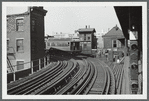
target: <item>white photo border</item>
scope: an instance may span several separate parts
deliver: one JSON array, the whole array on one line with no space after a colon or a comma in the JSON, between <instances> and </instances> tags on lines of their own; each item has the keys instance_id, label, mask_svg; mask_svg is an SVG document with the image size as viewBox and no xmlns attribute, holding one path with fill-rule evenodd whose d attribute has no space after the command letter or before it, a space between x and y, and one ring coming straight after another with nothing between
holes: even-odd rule
<instances>
[{"instance_id":1,"label":"white photo border","mask_svg":"<svg viewBox=\"0 0 149 101\"><path fill-rule=\"evenodd\" d=\"M147 2L2 2L2 68L2 99L147 99ZM123 95L35 95L7 95L7 65L6 58L7 54L6 42L7 38L6 23L6 11L7 7L16 7L19 6L45 6L43 7L50 6L63 6L80 6L84 7L89 6L142 6L142 17L143 15L142 22L142 28L143 48L143 64L142 62L143 68L143 94L137 95L127 95L129 94Z\"/></svg>"}]
</instances>

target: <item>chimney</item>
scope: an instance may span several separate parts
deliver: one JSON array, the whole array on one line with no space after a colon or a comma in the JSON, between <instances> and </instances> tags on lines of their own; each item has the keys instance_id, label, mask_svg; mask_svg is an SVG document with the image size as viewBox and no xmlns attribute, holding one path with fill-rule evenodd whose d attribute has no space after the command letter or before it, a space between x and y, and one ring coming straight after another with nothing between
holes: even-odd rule
<instances>
[{"instance_id":1,"label":"chimney","mask_svg":"<svg viewBox=\"0 0 149 101\"><path fill-rule=\"evenodd\" d=\"M115 29L118 30L118 27L116 23Z\"/></svg>"},{"instance_id":2,"label":"chimney","mask_svg":"<svg viewBox=\"0 0 149 101\"><path fill-rule=\"evenodd\" d=\"M88 28L90 28L90 25L88 25Z\"/></svg>"},{"instance_id":3,"label":"chimney","mask_svg":"<svg viewBox=\"0 0 149 101\"><path fill-rule=\"evenodd\" d=\"M40 6L37 8L42 9L43 9L43 6Z\"/></svg>"},{"instance_id":4,"label":"chimney","mask_svg":"<svg viewBox=\"0 0 149 101\"><path fill-rule=\"evenodd\" d=\"M75 30L75 33L79 32L77 31L79 30Z\"/></svg>"},{"instance_id":5,"label":"chimney","mask_svg":"<svg viewBox=\"0 0 149 101\"><path fill-rule=\"evenodd\" d=\"M30 12L31 8L29 5L27 9L28 11L29 12Z\"/></svg>"},{"instance_id":6,"label":"chimney","mask_svg":"<svg viewBox=\"0 0 149 101\"><path fill-rule=\"evenodd\" d=\"M86 28L87 30L87 26L86 24Z\"/></svg>"},{"instance_id":7,"label":"chimney","mask_svg":"<svg viewBox=\"0 0 149 101\"><path fill-rule=\"evenodd\" d=\"M110 31L110 28L108 28L108 31Z\"/></svg>"}]
</instances>

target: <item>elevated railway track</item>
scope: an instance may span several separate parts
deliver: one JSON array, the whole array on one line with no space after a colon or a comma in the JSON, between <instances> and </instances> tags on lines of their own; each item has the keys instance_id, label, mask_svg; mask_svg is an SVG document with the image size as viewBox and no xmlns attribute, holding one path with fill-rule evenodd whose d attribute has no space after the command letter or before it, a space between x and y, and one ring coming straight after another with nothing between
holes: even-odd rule
<instances>
[{"instance_id":1,"label":"elevated railway track","mask_svg":"<svg viewBox=\"0 0 149 101\"><path fill-rule=\"evenodd\" d=\"M81 94L88 95L92 95L111 94L120 94L121 88L121 82L123 77L122 73L123 73L122 65L121 68L115 67L110 67L106 64L98 59L92 58L73 58L69 56L60 56L62 57L57 56L53 56L50 58L54 60L54 62L50 64L47 68L44 68L33 74L29 76L16 81L7 85L8 90L7 91L8 95L83 95Z\"/></svg>"}]
</instances>

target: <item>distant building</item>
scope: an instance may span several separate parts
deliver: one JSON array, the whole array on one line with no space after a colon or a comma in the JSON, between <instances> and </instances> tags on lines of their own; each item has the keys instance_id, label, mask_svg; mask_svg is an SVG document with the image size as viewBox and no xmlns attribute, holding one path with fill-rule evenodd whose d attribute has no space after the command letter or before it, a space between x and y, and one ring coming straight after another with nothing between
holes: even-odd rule
<instances>
[{"instance_id":1,"label":"distant building","mask_svg":"<svg viewBox=\"0 0 149 101\"><path fill-rule=\"evenodd\" d=\"M45 49L44 38L44 16L46 15L47 11L42 8L44 7L29 7L27 12L19 14L17 14L7 15L7 57L8 61L12 64L8 64L13 66L16 65L14 68L15 71L25 69L30 68L30 64L29 63L27 64L27 62L41 58L43 58L45 54L44 47ZM24 64L25 62L26 64ZM9 69L8 70L9 72Z\"/></svg>"},{"instance_id":2,"label":"distant building","mask_svg":"<svg viewBox=\"0 0 149 101\"><path fill-rule=\"evenodd\" d=\"M96 32L95 28L92 28L88 27L88 29L86 25L86 28L82 28L77 30L79 33L80 44L82 52L82 53L87 54L92 54L92 49L97 49L97 40L95 35L93 34Z\"/></svg>"},{"instance_id":3,"label":"distant building","mask_svg":"<svg viewBox=\"0 0 149 101\"><path fill-rule=\"evenodd\" d=\"M53 31L52 36L54 36L54 38L68 38L68 34L60 32L61 33L55 32L54 33Z\"/></svg>"},{"instance_id":4,"label":"distant building","mask_svg":"<svg viewBox=\"0 0 149 101\"><path fill-rule=\"evenodd\" d=\"M101 37L107 33L107 32L102 30L101 32L96 32L95 35L97 39L97 47L98 49L102 49L104 46L103 41L103 37Z\"/></svg>"},{"instance_id":5,"label":"distant building","mask_svg":"<svg viewBox=\"0 0 149 101\"><path fill-rule=\"evenodd\" d=\"M92 49L97 49L97 40L95 35L93 34L96 32L94 28L82 28L77 30L76 29L75 34L68 34L67 33L68 37L59 37L55 36L57 37L54 36L54 38L48 38L47 40L47 37L45 38L46 50L50 49L52 46L52 48L56 48L62 50L74 52L79 52L77 53L81 52L85 54L92 54L94 50ZM62 33L61 34L62 36Z\"/></svg>"},{"instance_id":6,"label":"distant building","mask_svg":"<svg viewBox=\"0 0 149 101\"><path fill-rule=\"evenodd\" d=\"M113 58L118 57L121 55L121 57L123 52L124 54L125 42L125 38L122 31L117 27L117 25L114 27L108 32L106 34L102 36L104 40L104 48L105 50L109 50L109 52L110 60L113 61Z\"/></svg>"},{"instance_id":7,"label":"distant building","mask_svg":"<svg viewBox=\"0 0 149 101\"><path fill-rule=\"evenodd\" d=\"M125 38L122 31L116 26L114 27L108 32L104 35L102 36L104 40L104 49L112 50L111 49L117 50L123 48L124 48L125 44Z\"/></svg>"},{"instance_id":8,"label":"distant building","mask_svg":"<svg viewBox=\"0 0 149 101\"><path fill-rule=\"evenodd\" d=\"M78 37L78 34L77 33L73 33L69 34L71 33L67 33L59 32L61 33L55 32L54 33L53 31L52 36L54 36L54 38L73 38Z\"/></svg>"},{"instance_id":9,"label":"distant building","mask_svg":"<svg viewBox=\"0 0 149 101\"><path fill-rule=\"evenodd\" d=\"M68 34L68 37L74 39L75 39L79 38L78 34L79 35L78 33L74 33L72 34Z\"/></svg>"}]
</instances>

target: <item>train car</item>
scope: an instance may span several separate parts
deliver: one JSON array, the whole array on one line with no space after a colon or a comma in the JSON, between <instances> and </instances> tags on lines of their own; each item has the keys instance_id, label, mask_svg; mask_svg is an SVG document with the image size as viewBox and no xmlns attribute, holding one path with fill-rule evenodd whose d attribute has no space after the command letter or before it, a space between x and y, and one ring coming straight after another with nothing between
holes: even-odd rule
<instances>
[{"instance_id":1,"label":"train car","mask_svg":"<svg viewBox=\"0 0 149 101\"><path fill-rule=\"evenodd\" d=\"M82 51L82 49L80 45L80 41L73 41L71 42L70 43L70 49L71 53L78 54Z\"/></svg>"},{"instance_id":2,"label":"train car","mask_svg":"<svg viewBox=\"0 0 149 101\"><path fill-rule=\"evenodd\" d=\"M51 48L55 48L60 50L69 51L70 51L70 44L71 38L50 38L48 39L47 39L45 43L46 45L46 50L49 50Z\"/></svg>"},{"instance_id":3,"label":"train car","mask_svg":"<svg viewBox=\"0 0 149 101\"><path fill-rule=\"evenodd\" d=\"M77 54L81 52L80 41L78 39L66 38L49 38L51 39L46 39L45 42L46 47L45 45L46 49L45 50L47 51L52 48L64 51L75 54Z\"/></svg>"},{"instance_id":4,"label":"train car","mask_svg":"<svg viewBox=\"0 0 149 101\"><path fill-rule=\"evenodd\" d=\"M94 37L93 36L93 41L89 40L83 41L85 40L81 40L82 37L78 37L80 38L58 38L60 39L56 38L52 38L45 40L46 48L46 50L50 50L48 49L53 48L60 50L69 52L73 54L82 54L93 55L95 53L94 49L98 48L95 46L97 46L96 42L97 43Z\"/></svg>"}]
</instances>

